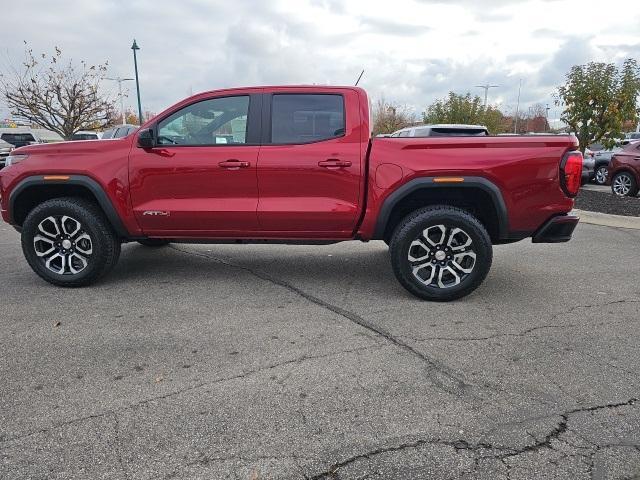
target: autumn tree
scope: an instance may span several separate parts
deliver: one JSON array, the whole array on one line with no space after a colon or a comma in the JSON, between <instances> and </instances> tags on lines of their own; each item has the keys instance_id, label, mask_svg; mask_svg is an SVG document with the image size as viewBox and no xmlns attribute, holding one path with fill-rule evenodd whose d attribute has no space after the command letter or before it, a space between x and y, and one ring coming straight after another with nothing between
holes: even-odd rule
<instances>
[{"instance_id":1,"label":"autumn tree","mask_svg":"<svg viewBox=\"0 0 640 480\"><path fill-rule=\"evenodd\" d=\"M620 69L613 63L592 62L585 65L574 66L566 76L566 83L557 89L556 104L564 106L561 118L577 136L582 152L591 142L597 142L612 148L616 140L623 137L625 122L637 123L640 113L637 100L640 89L640 67L635 59L627 59Z\"/></svg>"},{"instance_id":2,"label":"autumn tree","mask_svg":"<svg viewBox=\"0 0 640 480\"><path fill-rule=\"evenodd\" d=\"M46 129L57 133L65 139L71 139L75 132L85 129L100 129L107 125L114 109L114 102L101 91L101 83L105 76L107 64L99 65L89 65L83 61L76 64L71 60L65 60L60 49L56 47L52 56L43 53L37 57L29 47L25 52L25 61L18 67L10 66L8 74L0 75L0 92L13 115Z\"/></svg>"},{"instance_id":3,"label":"autumn tree","mask_svg":"<svg viewBox=\"0 0 640 480\"><path fill-rule=\"evenodd\" d=\"M437 100L429 106L423 114L423 119L424 123L431 124L446 123L444 124L464 124L485 125L491 134L502 133L504 130L504 117L501 111L493 106L484 107L482 100L479 96L473 96L469 93L463 95L450 92L446 98Z\"/></svg>"},{"instance_id":4,"label":"autumn tree","mask_svg":"<svg viewBox=\"0 0 640 480\"><path fill-rule=\"evenodd\" d=\"M379 98L375 104L372 111L373 131L373 135L384 134L388 134L411 125L415 123L415 115L408 106L388 102L383 98Z\"/></svg>"}]
</instances>

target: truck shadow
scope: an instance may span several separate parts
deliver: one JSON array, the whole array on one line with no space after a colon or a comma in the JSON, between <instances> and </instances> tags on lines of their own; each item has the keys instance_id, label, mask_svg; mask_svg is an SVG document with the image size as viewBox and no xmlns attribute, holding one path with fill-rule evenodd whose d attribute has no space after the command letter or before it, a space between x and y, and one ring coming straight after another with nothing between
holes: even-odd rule
<instances>
[{"instance_id":1,"label":"truck shadow","mask_svg":"<svg viewBox=\"0 0 640 480\"><path fill-rule=\"evenodd\" d=\"M147 285L182 285L217 282L241 282L258 291L264 282L277 283L283 282L307 292L335 296L338 291L341 298L352 297L374 298L376 302L406 300L421 301L404 290L397 281L392 271L387 248L383 245L377 248L347 249L323 247L322 252L311 250L315 247L273 247L245 245L239 246L220 245L202 246L179 245L157 249L149 249L132 244L125 247L118 266L100 282L113 288L119 283L127 284L143 282ZM540 295L551 295L545 282L538 284L537 279L502 264L496 264L483 284L474 294L455 303L470 301L480 294L486 300L515 304L520 298L530 297L532 291ZM527 285L527 289L516 289L512 285Z\"/></svg>"}]
</instances>

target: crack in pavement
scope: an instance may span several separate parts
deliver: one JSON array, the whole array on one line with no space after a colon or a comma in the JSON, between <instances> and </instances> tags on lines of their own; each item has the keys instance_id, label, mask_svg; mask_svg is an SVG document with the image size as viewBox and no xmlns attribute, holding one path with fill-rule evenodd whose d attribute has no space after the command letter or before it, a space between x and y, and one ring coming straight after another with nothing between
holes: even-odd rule
<instances>
[{"instance_id":1,"label":"crack in pavement","mask_svg":"<svg viewBox=\"0 0 640 480\"><path fill-rule=\"evenodd\" d=\"M528 335L537 330L558 328L558 329L578 327L586 324L548 324L532 327L524 330L518 333L498 333L485 336L469 337L443 337L439 336L431 337L424 337L404 336L401 338L408 338L415 341L421 342L433 340L452 341L458 341L462 342L471 341L484 341L496 338L505 337L520 337ZM640 300L634 299L622 299L601 304L581 305L572 306L569 310L555 313L550 319L552 321L563 315L570 315L579 309L600 308L616 304L631 303L635 304L640 302Z\"/></svg>"},{"instance_id":2,"label":"crack in pavement","mask_svg":"<svg viewBox=\"0 0 640 480\"><path fill-rule=\"evenodd\" d=\"M221 258L199 252L185 250L169 245L174 250L185 254L207 259L226 266L244 271L260 279L286 289L312 303L336 314L366 329L383 338L426 364L428 377L435 386L450 394L461 396L468 392L472 386L459 377L450 369L440 362L422 353L385 330L360 316L355 313L321 299L281 279L272 276L266 273L243 266Z\"/></svg>"},{"instance_id":3,"label":"crack in pavement","mask_svg":"<svg viewBox=\"0 0 640 480\"><path fill-rule=\"evenodd\" d=\"M0 445L10 442L24 439L35 435L47 433L54 430L86 421L104 417L108 415L115 415L119 411L124 411L139 407L154 402L159 401L191 391L214 385L247 377L258 373L288 365L295 364L306 361L324 358L373 349L385 348L385 345L370 345L347 350L317 355L305 355L291 359L254 369L245 371L239 374L199 383L180 389L168 392L164 394L150 397L116 409L111 409L98 413L76 418L44 428L11 437L0 439Z\"/></svg>"},{"instance_id":4,"label":"crack in pavement","mask_svg":"<svg viewBox=\"0 0 640 480\"><path fill-rule=\"evenodd\" d=\"M579 413L592 412L607 409L612 409L634 405L638 402L638 398L632 398L627 401L587 407L580 407L555 415L560 417L558 424L541 440L537 440L533 443L520 448L516 448L484 442L471 443L466 440L420 439L394 446L382 447L363 453L355 455L334 463L326 470L312 476L310 480L327 480L339 478L339 470L361 460L369 460L377 455L402 451L406 449L414 449L429 445L435 445L451 447L457 452L468 451L476 454L480 452L497 452L490 455L481 455L476 457L477 460L484 459L495 459L504 464L507 470L507 478L510 478L511 465L509 465L508 459L524 454L545 449L554 450L552 442L569 430L568 425L571 416ZM631 443L621 443L619 444L593 445L596 451L607 446L616 447L634 448L640 451L640 445ZM588 455L575 454L584 457ZM566 457L570 455L563 453Z\"/></svg>"}]
</instances>

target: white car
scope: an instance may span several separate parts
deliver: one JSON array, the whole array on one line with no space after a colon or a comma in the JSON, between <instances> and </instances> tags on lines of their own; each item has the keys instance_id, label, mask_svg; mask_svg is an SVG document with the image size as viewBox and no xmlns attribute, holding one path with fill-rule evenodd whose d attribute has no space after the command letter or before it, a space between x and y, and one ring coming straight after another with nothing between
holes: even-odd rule
<instances>
[{"instance_id":1,"label":"white car","mask_svg":"<svg viewBox=\"0 0 640 480\"><path fill-rule=\"evenodd\" d=\"M15 147L11 144L2 140L0 140L0 168L3 168L5 165L6 158L14 148Z\"/></svg>"},{"instance_id":2,"label":"white car","mask_svg":"<svg viewBox=\"0 0 640 480\"><path fill-rule=\"evenodd\" d=\"M489 136L488 127L480 125L452 124L434 124L432 125L418 125L401 129L388 136L393 137L424 137L457 136Z\"/></svg>"}]
</instances>

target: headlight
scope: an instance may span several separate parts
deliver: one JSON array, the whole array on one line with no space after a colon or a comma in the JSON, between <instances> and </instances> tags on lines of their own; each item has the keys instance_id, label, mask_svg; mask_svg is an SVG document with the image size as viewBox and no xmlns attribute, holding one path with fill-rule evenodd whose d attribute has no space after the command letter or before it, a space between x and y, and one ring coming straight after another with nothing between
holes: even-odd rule
<instances>
[{"instance_id":1,"label":"headlight","mask_svg":"<svg viewBox=\"0 0 640 480\"><path fill-rule=\"evenodd\" d=\"M6 157L5 162L5 166L9 166L20 162L26 159L29 156L26 154L13 154L15 155L10 155Z\"/></svg>"}]
</instances>

